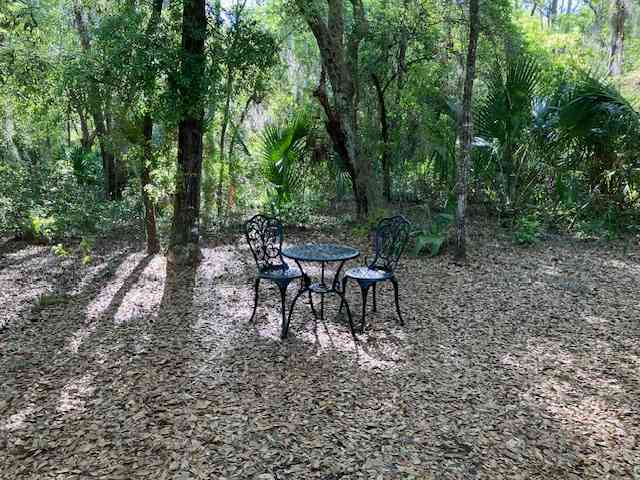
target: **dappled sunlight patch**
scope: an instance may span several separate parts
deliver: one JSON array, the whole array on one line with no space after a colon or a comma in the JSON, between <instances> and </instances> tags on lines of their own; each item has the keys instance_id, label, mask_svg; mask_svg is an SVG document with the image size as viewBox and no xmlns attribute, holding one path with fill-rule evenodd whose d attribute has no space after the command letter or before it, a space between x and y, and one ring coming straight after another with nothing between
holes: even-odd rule
<instances>
[{"instance_id":1,"label":"dappled sunlight patch","mask_svg":"<svg viewBox=\"0 0 640 480\"><path fill-rule=\"evenodd\" d=\"M609 324L610 320L602 316L595 315L589 314L583 314L583 317L586 323L593 325L604 325Z\"/></svg>"},{"instance_id":2,"label":"dappled sunlight patch","mask_svg":"<svg viewBox=\"0 0 640 480\"><path fill-rule=\"evenodd\" d=\"M613 268L624 271L625 273L629 273L633 274L638 275L640 274L640 265L637 264L630 261L626 262L618 259L607 259L609 260L604 260L603 265L606 267Z\"/></svg>"},{"instance_id":3,"label":"dappled sunlight patch","mask_svg":"<svg viewBox=\"0 0 640 480\"><path fill-rule=\"evenodd\" d=\"M16 413L8 417L6 421L0 424L0 431L4 430L9 431L13 431L24 428L26 424L28 417L33 414L36 410L35 406L31 405L22 409Z\"/></svg>"},{"instance_id":4,"label":"dappled sunlight patch","mask_svg":"<svg viewBox=\"0 0 640 480\"><path fill-rule=\"evenodd\" d=\"M197 275L201 281L211 281L229 276L242 275L246 268L241 257L236 249L230 246L222 246L213 248L203 248L202 251L203 258L198 268Z\"/></svg>"},{"instance_id":5,"label":"dappled sunlight patch","mask_svg":"<svg viewBox=\"0 0 640 480\"><path fill-rule=\"evenodd\" d=\"M63 388L60 394L57 411L63 413L68 413L72 411L84 411L85 398L91 395L95 389L91 383L95 375L91 374L85 374L85 375L75 380L68 382Z\"/></svg>"},{"instance_id":6,"label":"dappled sunlight patch","mask_svg":"<svg viewBox=\"0 0 640 480\"><path fill-rule=\"evenodd\" d=\"M148 318L152 318L158 314L159 309L163 296L165 281L165 269L166 261L161 257L157 256L145 267L140 276L140 281L133 285L125 294L113 317L115 325L121 325L125 323Z\"/></svg>"},{"instance_id":7,"label":"dappled sunlight patch","mask_svg":"<svg viewBox=\"0 0 640 480\"><path fill-rule=\"evenodd\" d=\"M280 340L281 332L281 316L275 311L266 312L263 310L264 314L260 314L260 308L256 314L254 329L256 336L269 339L276 341ZM248 320L251 314L250 310L246 318Z\"/></svg>"},{"instance_id":8,"label":"dappled sunlight patch","mask_svg":"<svg viewBox=\"0 0 640 480\"><path fill-rule=\"evenodd\" d=\"M133 271L145 255L141 253L129 254L122 262L114 273L109 282L96 296L89 304L86 309L86 317L93 320L98 319L106 313L118 291L122 288L127 278Z\"/></svg>"},{"instance_id":9,"label":"dappled sunlight patch","mask_svg":"<svg viewBox=\"0 0 640 480\"><path fill-rule=\"evenodd\" d=\"M561 275L561 272L557 265L542 265L538 268L538 272L544 275L553 276L557 276Z\"/></svg>"},{"instance_id":10,"label":"dappled sunlight patch","mask_svg":"<svg viewBox=\"0 0 640 480\"><path fill-rule=\"evenodd\" d=\"M625 427L618 417L618 412L604 399L594 396L583 397L569 382L551 378L536 384L524 397L531 402L537 405L560 422L565 429L575 434L589 439L595 444L602 446L610 446L614 444L631 448L635 443L628 435Z\"/></svg>"},{"instance_id":11,"label":"dappled sunlight patch","mask_svg":"<svg viewBox=\"0 0 640 480\"><path fill-rule=\"evenodd\" d=\"M77 330L70 337L65 348L72 353L77 354L82 343L94 333L98 326L97 322L93 322L88 325Z\"/></svg>"}]
</instances>

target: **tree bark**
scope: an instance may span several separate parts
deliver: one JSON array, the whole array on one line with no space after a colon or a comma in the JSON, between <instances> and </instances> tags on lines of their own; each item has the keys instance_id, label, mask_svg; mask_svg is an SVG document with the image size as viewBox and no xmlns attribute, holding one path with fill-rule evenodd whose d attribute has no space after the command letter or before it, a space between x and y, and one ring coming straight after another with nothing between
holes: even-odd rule
<instances>
[{"instance_id":1,"label":"tree bark","mask_svg":"<svg viewBox=\"0 0 640 480\"><path fill-rule=\"evenodd\" d=\"M88 102L89 110L94 121L96 135L98 138L102 160L105 185L105 195L108 200L118 200L121 196L121 192L117 178L117 169L115 156L110 148L107 128L100 91L94 81L89 82ZM82 51L86 54L90 51L91 45L87 26L80 3L76 0L74 4L74 19L79 38Z\"/></svg>"},{"instance_id":2,"label":"tree bark","mask_svg":"<svg viewBox=\"0 0 640 480\"><path fill-rule=\"evenodd\" d=\"M357 115L359 103L359 47L368 29L362 0L350 0L353 13L352 26L350 32L345 32L345 11L344 0L327 0L328 8L325 20L317 3L304 0L296 0L297 5L318 44L322 62L322 71L321 80L315 94L323 109L327 118L325 125L336 151L344 161L352 181L356 201L357 215L360 220L367 218L369 207L368 181L371 171L371 160L361 155ZM327 94L325 79L329 77L333 94L330 101Z\"/></svg>"},{"instance_id":3,"label":"tree bark","mask_svg":"<svg viewBox=\"0 0 640 480\"><path fill-rule=\"evenodd\" d=\"M156 211L156 207L155 203L148 193L148 188L151 184L151 172L154 164L153 139L153 119L148 105L142 121L143 143L143 151L140 180L141 182L141 192L145 213L145 227L147 246L147 253L152 255L160 252L160 244L157 234ZM152 13L147 28L147 35L149 36L154 34L160 21L162 12L163 0L154 0Z\"/></svg>"},{"instance_id":4,"label":"tree bark","mask_svg":"<svg viewBox=\"0 0 640 480\"><path fill-rule=\"evenodd\" d=\"M153 121L150 114L145 114L143 121L143 137L144 141L140 182L141 180L141 191L145 213L145 227L147 247L147 253L151 255L158 253L160 250L160 245L157 234L156 217L156 208L155 203L148 193L148 188L151 184L151 172L154 161L153 147L152 145Z\"/></svg>"},{"instance_id":5,"label":"tree bark","mask_svg":"<svg viewBox=\"0 0 640 480\"><path fill-rule=\"evenodd\" d=\"M372 78L377 97L382 140L382 152L381 159L383 174L383 195L387 202L391 202L391 170L389 150L389 125L384 91L380 81L376 74L372 74Z\"/></svg>"},{"instance_id":6,"label":"tree bark","mask_svg":"<svg viewBox=\"0 0 640 480\"><path fill-rule=\"evenodd\" d=\"M556 19L558 15L558 7L559 1L557 0L552 0L549 17L549 24L552 25L554 24Z\"/></svg>"},{"instance_id":7,"label":"tree bark","mask_svg":"<svg viewBox=\"0 0 640 480\"><path fill-rule=\"evenodd\" d=\"M479 33L479 0L470 0L469 7L469 37L462 107L461 132L460 131L461 147L457 169L457 195L458 199L456 219L456 249L455 256L458 261L466 261L466 233L465 229L466 217L466 208L473 132L472 104L476 65L477 48Z\"/></svg>"},{"instance_id":8,"label":"tree bark","mask_svg":"<svg viewBox=\"0 0 640 480\"><path fill-rule=\"evenodd\" d=\"M219 142L219 162L220 160L218 185L216 197L217 201L217 217L221 218L223 210L223 192L225 156L225 149L226 135L229 123L231 100L233 89L233 69L229 66L226 82L225 91L225 96L226 96L220 135Z\"/></svg>"},{"instance_id":9,"label":"tree bark","mask_svg":"<svg viewBox=\"0 0 640 480\"><path fill-rule=\"evenodd\" d=\"M611 39L609 61L608 71L610 76L615 77L619 76L623 73L624 53L624 37L625 23L627 15L626 9L625 0L615 0L615 8L612 16L611 29Z\"/></svg>"},{"instance_id":10,"label":"tree bark","mask_svg":"<svg viewBox=\"0 0 640 480\"><path fill-rule=\"evenodd\" d=\"M244 123L250 107L257 97L256 92L254 92L247 100L238 122L235 126L232 134L227 156L228 160L229 182L229 186L227 194L227 215L235 208L236 202L237 183L238 179L237 171L237 167L234 155L235 146L238 141L240 129Z\"/></svg>"},{"instance_id":11,"label":"tree bark","mask_svg":"<svg viewBox=\"0 0 640 480\"><path fill-rule=\"evenodd\" d=\"M181 81L177 90L181 111L181 119L179 123L176 181L176 190L174 198L174 216L172 226L172 235L169 261L177 263L192 263L200 260L199 240L200 200L200 187L202 168L203 139L204 101L205 44L207 24L205 8L206 0L183 0Z\"/></svg>"}]
</instances>

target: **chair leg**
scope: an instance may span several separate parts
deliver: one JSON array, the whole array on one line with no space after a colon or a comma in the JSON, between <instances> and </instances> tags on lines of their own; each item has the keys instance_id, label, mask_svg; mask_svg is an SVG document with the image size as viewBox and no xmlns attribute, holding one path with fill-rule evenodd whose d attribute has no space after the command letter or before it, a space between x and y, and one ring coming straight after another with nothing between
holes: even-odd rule
<instances>
[{"instance_id":1,"label":"chair leg","mask_svg":"<svg viewBox=\"0 0 640 480\"><path fill-rule=\"evenodd\" d=\"M260 279L258 276L255 280L254 285L254 304L253 311L251 317L249 321L253 322L256 313L259 296L259 289Z\"/></svg>"},{"instance_id":2,"label":"chair leg","mask_svg":"<svg viewBox=\"0 0 640 480\"><path fill-rule=\"evenodd\" d=\"M289 325L290 325L291 317L293 313L295 305L298 299L304 292L304 290L300 290L296 295L293 300L290 306L288 317L286 324L284 327L282 331L281 338L286 338L288 333Z\"/></svg>"},{"instance_id":3,"label":"chair leg","mask_svg":"<svg viewBox=\"0 0 640 480\"><path fill-rule=\"evenodd\" d=\"M393 285L394 289L395 303L398 316L400 325L404 325L404 322L402 317L400 308L399 304L398 283L396 279L392 277L391 281Z\"/></svg>"},{"instance_id":4,"label":"chair leg","mask_svg":"<svg viewBox=\"0 0 640 480\"><path fill-rule=\"evenodd\" d=\"M373 286L373 312L376 312L377 310L376 297L376 283L374 283Z\"/></svg>"},{"instance_id":5,"label":"chair leg","mask_svg":"<svg viewBox=\"0 0 640 480\"><path fill-rule=\"evenodd\" d=\"M361 332L364 332L365 327L366 307L367 301L367 297L369 288L368 284L366 287L361 285L362 301L362 311L361 328Z\"/></svg>"},{"instance_id":6,"label":"chair leg","mask_svg":"<svg viewBox=\"0 0 640 480\"><path fill-rule=\"evenodd\" d=\"M314 318L317 318L317 315L313 301L312 293L310 290L308 291L309 301Z\"/></svg>"},{"instance_id":7,"label":"chair leg","mask_svg":"<svg viewBox=\"0 0 640 480\"><path fill-rule=\"evenodd\" d=\"M281 299L281 308L282 318L281 337L284 338L286 337L286 329L287 325L286 316L286 293L288 284L280 284L278 286L280 291Z\"/></svg>"},{"instance_id":8,"label":"chair leg","mask_svg":"<svg viewBox=\"0 0 640 480\"><path fill-rule=\"evenodd\" d=\"M342 281L342 292L341 301L339 309L339 313L341 312L344 304L344 297L342 296L346 295L346 290L347 282L349 278L345 276Z\"/></svg>"}]
</instances>

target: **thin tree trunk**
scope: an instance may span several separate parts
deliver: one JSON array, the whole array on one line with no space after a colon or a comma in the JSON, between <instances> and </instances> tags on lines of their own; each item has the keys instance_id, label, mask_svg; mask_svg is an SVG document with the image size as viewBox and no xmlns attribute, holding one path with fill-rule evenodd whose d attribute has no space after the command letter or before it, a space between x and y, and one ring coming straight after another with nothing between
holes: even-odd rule
<instances>
[{"instance_id":1,"label":"thin tree trunk","mask_svg":"<svg viewBox=\"0 0 640 480\"><path fill-rule=\"evenodd\" d=\"M465 230L467 194L468 188L473 130L472 106L473 92L475 77L477 48L479 33L479 0L470 0L469 9L469 37L462 107L461 136L461 147L457 170L457 194L458 200L456 220L456 260L461 261L466 260L466 234Z\"/></svg>"},{"instance_id":2,"label":"thin tree trunk","mask_svg":"<svg viewBox=\"0 0 640 480\"><path fill-rule=\"evenodd\" d=\"M145 213L145 225L147 248L147 254L157 254L160 250L160 245L157 234L156 217L156 208L155 203L148 193L148 188L151 184L151 172L154 159L152 140L153 128L153 121L150 114L145 114L143 121L143 136L144 140L142 162L141 175L140 179L141 183L141 191Z\"/></svg>"},{"instance_id":3,"label":"thin tree trunk","mask_svg":"<svg viewBox=\"0 0 640 480\"><path fill-rule=\"evenodd\" d=\"M389 150L390 150L389 140L389 126L384 91L380 81L375 73L371 75L377 96L379 116L381 129L382 142L382 154L381 159L383 174L383 195L387 202L391 202L391 170Z\"/></svg>"},{"instance_id":4,"label":"thin tree trunk","mask_svg":"<svg viewBox=\"0 0 640 480\"><path fill-rule=\"evenodd\" d=\"M105 193L108 200L118 199L117 175L114 155L110 148L108 140L107 129L99 88L93 82L89 82L88 103L90 111L94 121L96 134L99 141L103 167L103 171L105 182ZM74 18L82 50L85 54L89 53L91 47L89 35L86 23L80 3L76 0L74 4Z\"/></svg>"},{"instance_id":5,"label":"thin tree trunk","mask_svg":"<svg viewBox=\"0 0 640 480\"><path fill-rule=\"evenodd\" d=\"M549 16L549 24L552 25L554 24L556 19L558 15L558 7L559 1L557 0L552 0Z\"/></svg>"},{"instance_id":6,"label":"thin tree trunk","mask_svg":"<svg viewBox=\"0 0 640 480\"><path fill-rule=\"evenodd\" d=\"M234 150L238 140L239 131L244 123L250 107L253 101L257 99L255 91L247 100L238 122L235 126L232 135L227 156L228 160L229 182L229 186L227 194L227 215L235 208L237 187L237 166L235 161Z\"/></svg>"},{"instance_id":7,"label":"thin tree trunk","mask_svg":"<svg viewBox=\"0 0 640 480\"><path fill-rule=\"evenodd\" d=\"M150 196L148 192L148 187L151 186L151 173L154 163L153 140L153 119L148 105L142 121L143 141L143 151L140 180L141 182L141 192L145 213L145 228L148 254L157 254L160 250L160 245L157 233L156 210L156 206L154 201ZM160 21L162 12L163 0L154 0L153 5L153 10L147 28L147 35L149 36L154 34Z\"/></svg>"},{"instance_id":8,"label":"thin tree trunk","mask_svg":"<svg viewBox=\"0 0 640 480\"><path fill-rule=\"evenodd\" d=\"M624 37L625 23L627 15L626 9L625 0L615 0L615 9L612 17L611 32L612 30L608 70L610 76L615 77L621 75L623 71L624 53Z\"/></svg>"},{"instance_id":9,"label":"thin tree trunk","mask_svg":"<svg viewBox=\"0 0 640 480\"><path fill-rule=\"evenodd\" d=\"M176 181L176 192L174 198L174 216L172 226L172 237L169 261L177 263L193 263L200 260L199 240L200 236L199 226L200 214L200 187L202 168L203 139L204 101L203 85L205 66L205 43L207 24L205 0L183 0L181 81L177 92L180 104L182 118L179 123Z\"/></svg>"},{"instance_id":10,"label":"thin tree trunk","mask_svg":"<svg viewBox=\"0 0 640 480\"><path fill-rule=\"evenodd\" d=\"M217 197L217 217L220 218L223 210L223 192L225 156L225 145L230 113L230 107L233 88L233 69L229 67L226 83L225 92L226 97L219 141L219 159L220 163L219 170L218 185L216 199Z\"/></svg>"}]
</instances>

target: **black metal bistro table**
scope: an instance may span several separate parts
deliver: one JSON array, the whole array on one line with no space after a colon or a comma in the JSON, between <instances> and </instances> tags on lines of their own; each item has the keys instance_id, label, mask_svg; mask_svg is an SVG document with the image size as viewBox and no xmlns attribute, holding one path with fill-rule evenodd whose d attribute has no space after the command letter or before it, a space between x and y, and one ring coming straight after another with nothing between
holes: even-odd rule
<instances>
[{"instance_id":1,"label":"black metal bistro table","mask_svg":"<svg viewBox=\"0 0 640 480\"><path fill-rule=\"evenodd\" d=\"M348 246L329 244L306 244L287 247L282 250L282 255L295 261L302 273L305 280L304 285L295 296L290 308L287 323L284 330L283 337L287 335L292 314L297 300L305 293L309 293L309 299L313 314L317 316L313 303L312 293L321 295L320 304L320 318L324 321L324 296L328 294L337 294L347 307L347 313L351 332L355 339L355 333L350 310L342 289L339 276L345 262L359 256L360 252L356 249ZM319 282L312 283L304 272L300 262L321 263L321 276ZM336 263L340 263L330 284L326 284L325 269L327 263Z\"/></svg>"}]
</instances>

